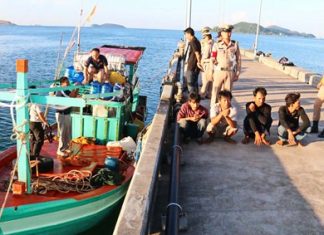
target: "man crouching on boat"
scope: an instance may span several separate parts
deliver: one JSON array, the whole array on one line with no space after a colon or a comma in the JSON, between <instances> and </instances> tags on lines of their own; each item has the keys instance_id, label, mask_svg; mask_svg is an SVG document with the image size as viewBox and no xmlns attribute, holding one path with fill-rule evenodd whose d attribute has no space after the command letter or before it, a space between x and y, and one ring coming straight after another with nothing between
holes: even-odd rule
<instances>
[{"instance_id":1,"label":"man crouching on boat","mask_svg":"<svg viewBox=\"0 0 324 235\"><path fill-rule=\"evenodd\" d=\"M188 143L190 138L193 139L197 139L198 143L201 143L201 138L203 135L207 125L208 110L200 104L200 100L201 100L200 96L196 93L190 93L188 101L182 105L177 115L177 121L179 124L180 131L183 137L184 143Z\"/></svg>"},{"instance_id":2,"label":"man crouching on boat","mask_svg":"<svg viewBox=\"0 0 324 235\"><path fill-rule=\"evenodd\" d=\"M108 64L107 60L105 56L100 54L100 50L97 48L93 48L91 51L91 55L87 60L85 63L84 73L85 77L83 84L87 84L91 82L94 78L94 77L101 83L108 79Z\"/></svg>"},{"instance_id":3,"label":"man crouching on boat","mask_svg":"<svg viewBox=\"0 0 324 235\"><path fill-rule=\"evenodd\" d=\"M71 112L71 107L62 107L64 108L57 109L56 112L56 119L58 127L59 143L57 151L57 155L63 157L67 157L69 154L69 149L68 151L70 141L72 136L72 122L70 114ZM76 97L78 91L76 90L71 91L67 90L65 91L61 90L56 92L56 96L59 97ZM61 77L60 80L60 86L62 87L66 87L70 85L69 80L67 77Z\"/></svg>"}]
</instances>

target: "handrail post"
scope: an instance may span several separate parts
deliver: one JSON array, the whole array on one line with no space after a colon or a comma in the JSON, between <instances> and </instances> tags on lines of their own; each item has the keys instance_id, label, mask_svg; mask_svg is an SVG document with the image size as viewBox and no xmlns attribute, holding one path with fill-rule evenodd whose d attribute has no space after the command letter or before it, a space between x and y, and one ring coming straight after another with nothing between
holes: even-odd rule
<instances>
[{"instance_id":1,"label":"handrail post","mask_svg":"<svg viewBox=\"0 0 324 235\"><path fill-rule=\"evenodd\" d=\"M20 59L16 61L17 81L17 100L16 105L21 107L16 107L17 130L19 133L17 136L17 147L18 169L18 180L26 184L26 189L27 193L31 193L31 175L29 161L28 156L30 151L29 134L29 114L27 105L29 97L27 74L28 70L28 60L24 59Z\"/></svg>"}]
</instances>

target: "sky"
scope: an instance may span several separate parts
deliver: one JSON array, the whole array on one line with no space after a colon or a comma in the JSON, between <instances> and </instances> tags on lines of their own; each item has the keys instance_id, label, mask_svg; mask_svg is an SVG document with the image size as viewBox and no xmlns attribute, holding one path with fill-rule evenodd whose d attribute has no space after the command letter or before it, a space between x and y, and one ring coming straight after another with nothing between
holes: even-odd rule
<instances>
[{"instance_id":1,"label":"sky","mask_svg":"<svg viewBox=\"0 0 324 235\"><path fill-rule=\"evenodd\" d=\"M97 10L91 22L96 24L109 23L121 24L127 27L134 28L167 29L184 29L186 26L186 7L188 0L0 0L0 20L7 20L20 25L74 26L79 22L80 9L83 8L86 16L94 5L97 5ZM318 37L324 38L324 0L262 0L261 26L276 25L301 32L311 33ZM205 26L213 27L225 23L233 24L242 21L257 23L259 12L259 8L261 0L192 0L192 27L197 30Z\"/></svg>"}]
</instances>

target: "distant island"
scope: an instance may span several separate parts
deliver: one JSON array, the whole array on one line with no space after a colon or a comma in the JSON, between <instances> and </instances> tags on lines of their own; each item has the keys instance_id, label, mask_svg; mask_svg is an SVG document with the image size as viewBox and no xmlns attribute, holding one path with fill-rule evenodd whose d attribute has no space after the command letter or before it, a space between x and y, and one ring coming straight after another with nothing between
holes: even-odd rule
<instances>
[{"instance_id":1,"label":"distant island","mask_svg":"<svg viewBox=\"0 0 324 235\"><path fill-rule=\"evenodd\" d=\"M104 23L106 24L92 24L92 27L99 27L114 28L118 28L118 29L122 28L126 28L126 27L122 25L109 23Z\"/></svg>"},{"instance_id":2,"label":"distant island","mask_svg":"<svg viewBox=\"0 0 324 235\"><path fill-rule=\"evenodd\" d=\"M0 26L12 26L17 25L9 21L4 20L0 20Z\"/></svg>"},{"instance_id":3,"label":"distant island","mask_svg":"<svg viewBox=\"0 0 324 235\"><path fill-rule=\"evenodd\" d=\"M260 25L260 34L269 35L288 36L292 36L310 38L316 38L314 34L301 33L296 31L292 31L288 29L274 25L272 26L264 27ZM256 32L257 24L255 23L241 22L240 23L234 24L234 27L233 32L251 34L255 34ZM218 27L214 27L213 30L218 31Z\"/></svg>"}]
</instances>

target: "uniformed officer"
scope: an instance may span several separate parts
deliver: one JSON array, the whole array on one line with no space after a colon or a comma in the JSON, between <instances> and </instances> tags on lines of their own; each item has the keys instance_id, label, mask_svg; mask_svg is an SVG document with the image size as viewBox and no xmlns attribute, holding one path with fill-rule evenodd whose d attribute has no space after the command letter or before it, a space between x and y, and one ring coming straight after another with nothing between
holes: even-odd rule
<instances>
[{"instance_id":1,"label":"uniformed officer","mask_svg":"<svg viewBox=\"0 0 324 235\"><path fill-rule=\"evenodd\" d=\"M214 68L214 75L212 93L211 104L216 103L217 96L219 91L224 89L227 90L232 91L232 86L234 81L238 80L240 74L241 68L241 59L239 47L237 42L231 39L231 34L233 27L232 25L226 25L222 25L219 29L220 33L221 33L221 37L219 41L214 43L212 50L212 59L215 65Z\"/></svg>"},{"instance_id":2,"label":"uniformed officer","mask_svg":"<svg viewBox=\"0 0 324 235\"><path fill-rule=\"evenodd\" d=\"M203 71L201 71L202 82L202 86L200 92L202 98L206 98L205 97L209 98L211 97L211 93L213 77L213 64L211 60L211 55L212 47L214 43L214 40L212 39L212 35L209 27L204 27L202 30L202 34L203 38L200 43L201 43L201 59L202 63Z\"/></svg>"}]
</instances>

